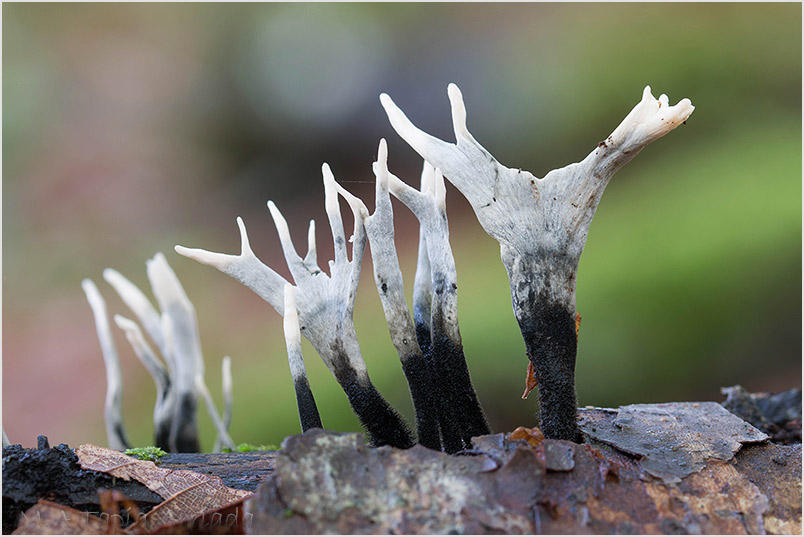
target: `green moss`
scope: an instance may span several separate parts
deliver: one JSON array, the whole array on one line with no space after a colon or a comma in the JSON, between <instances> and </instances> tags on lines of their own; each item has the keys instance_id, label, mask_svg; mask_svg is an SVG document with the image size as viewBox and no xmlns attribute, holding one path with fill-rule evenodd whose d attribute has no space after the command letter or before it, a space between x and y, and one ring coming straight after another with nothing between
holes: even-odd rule
<instances>
[{"instance_id":1,"label":"green moss","mask_svg":"<svg viewBox=\"0 0 804 537\"><path fill-rule=\"evenodd\" d=\"M167 453L160 448L152 446L147 446L149 447L133 448L127 449L124 453L130 456L135 457L140 460L158 462L160 458Z\"/></svg>"},{"instance_id":2,"label":"green moss","mask_svg":"<svg viewBox=\"0 0 804 537\"><path fill-rule=\"evenodd\" d=\"M237 446L235 450L232 450L227 448L223 448L222 452L240 452L263 451L274 451L279 450L277 446L273 444L261 445L255 445L247 443L242 443Z\"/></svg>"}]
</instances>

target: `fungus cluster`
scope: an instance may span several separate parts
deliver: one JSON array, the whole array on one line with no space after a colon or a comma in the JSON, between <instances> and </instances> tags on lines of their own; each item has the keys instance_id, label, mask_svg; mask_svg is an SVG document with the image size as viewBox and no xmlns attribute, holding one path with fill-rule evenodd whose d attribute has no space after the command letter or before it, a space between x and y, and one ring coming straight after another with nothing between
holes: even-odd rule
<instances>
[{"instance_id":1,"label":"fungus cluster","mask_svg":"<svg viewBox=\"0 0 804 537\"><path fill-rule=\"evenodd\" d=\"M104 279L111 285L138 320L157 349L157 354L146 340L140 327L136 322L119 314L114 316L115 323L123 330L136 355L151 375L157 390L154 412L154 436L156 446L170 452L196 452L200 450L197 422L197 408L200 398L205 402L218 434L215 444L216 452L222 444L231 449L236 449L227 432L231 418L231 363L229 357L224 357L222 364L223 389L226 407L224 418L220 417L204 380L204 364L195 310L177 277L163 254L159 253L147 263L147 274L160 311L155 308L143 292L116 270L108 268L103 273ZM117 349L111 331L105 300L92 279L83 279L82 285L93 313L107 373L107 394L104 412L109 446L122 451L132 447L128 440L122 416L122 380Z\"/></svg>"},{"instance_id":2,"label":"fungus cluster","mask_svg":"<svg viewBox=\"0 0 804 537\"><path fill-rule=\"evenodd\" d=\"M301 334L307 338L345 392L371 443L406 448L416 444L453 453L469 447L471 438L490 432L466 365L458 321L456 267L449 241L445 178L467 198L485 231L500 243L501 257L509 276L513 310L524 339L529 363L529 390L538 382L542 429L546 437L582 441L576 421L577 400L574 383L578 320L575 296L577 267L595 211L610 177L647 145L683 123L695 109L687 98L670 107L666 94L655 100L647 86L640 101L615 130L582 161L548 173L544 178L499 164L468 132L462 94L454 83L448 87L456 143L448 143L419 130L385 93L379 97L394 129L424 160L419 190L389 172L387 144L381 139L373 171L376 179L375 212L337 183L327 163L322 166L325 202L335 252L327 273L318 265L314 222L310 222L307 253L301 258L292 242L286 221L273 202L268 202L293 282L288 282L254 256L242 218L237 219L241 240L240 254L230 255L176 245L179 254L214 267L249 287L283 316L288 356L303 431L322 424L306 374L300 343ZM353 308L366 241L371 243L373 274L390 333L408 384L416 415L416 436L371 382L355 333ZM105 274L140 320L171 366L176 393L161 395L191 401L196 391L212 402L203 383L203 365L196 337L168 347L164 342L178 316L184 320L183 330L196 329L192 307L183 292L168 303L153 286L163 312L161 325L158 314L144 308L142 296L126 293ZM402 274L395 248L391 195L413 211L421 226L411 314L405 298ZM96 295L84 281L96 318L107 367L119 370L108 333ZM117 319L157 383L164 375L146 355L135 322ZM337 197L344 197L354 216L354 231L347 242ZM187 353L191 371L180 372L181 353ZM111 407L120 398L110 379ZM180 423L174 413L168 420L173 431ZM229 444L229 438L219 426L219 435ZM225 426L211 410L216 423ZM346 244L351 242L351 259Z\"/></svg>"}]
</instances>

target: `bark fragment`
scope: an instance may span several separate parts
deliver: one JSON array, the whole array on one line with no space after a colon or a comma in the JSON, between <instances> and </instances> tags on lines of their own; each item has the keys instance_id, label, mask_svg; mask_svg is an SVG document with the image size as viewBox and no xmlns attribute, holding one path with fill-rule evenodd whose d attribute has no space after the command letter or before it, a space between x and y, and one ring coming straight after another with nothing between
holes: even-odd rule
<instances>
[{"instance_id":1,"label":"bark fragment","mask_svg":"<svg viewBox=\"0 0 804 537\"><path fill-rule=\"evenodd\" d=\"M582 431L594 439L609 444L624 452L641 457L640 464L648 473L669 483L679 482L681 478L701 470L709 459L729 460L740 448L743 443L766 441L768 436L714 402L696 403L639 404L621 407L617 410L605 409L589 409L581 414L580 424Z\"/></svg>"},{"instance_id":2,"label":"bark fragment","mask_svg":"<svg viewBox=\"0 0 804 537\"><path fill-rule=\"evenodd\" d=\"M276 471L246 504L252 533L495 533L761 533L801 533L801 446L779 446L764 442L743 447L732 459L731 444L718 444L719 438L733 439L734 427L741 423L747 438L761 437L741 420L731 423L726 411L709 404L671 406L687 427L698 427L684 442L676 443L678 456L700 451L707 453L699 469L668 481L651 475L655 467L645 460L605 443L580 444L548 438L532 447L527 440L533 435L489 435L475 438L471 449L452 456L419 446L403 451L388 447L374 449L366 447L359 435L314 431L287 439L277 457ZM597 423L616 421L617 411L579 410L584 422ZM669 446L682 436L658 429L649 435L642 427L631 433L651 445L654 437L669 438ZM641 414L626 408L625 415L667 417L667 405L641 405ZM721 432L719 437L706 429L707 422Z\"/></svg>"}]
</instances>

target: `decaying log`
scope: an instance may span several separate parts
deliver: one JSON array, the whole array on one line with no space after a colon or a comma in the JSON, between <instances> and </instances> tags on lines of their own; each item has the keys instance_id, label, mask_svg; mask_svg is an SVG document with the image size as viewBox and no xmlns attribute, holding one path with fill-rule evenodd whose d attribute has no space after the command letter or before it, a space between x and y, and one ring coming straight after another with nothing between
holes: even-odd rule
<instances>
[{"instance_id":1,"label":"decaying log","mask_svg":"<svg viewBox=\"0 0 804 537\"><path fill-rule=\"evenodd\" d=\"M358 433L340 434L315 430L286 439L277 458L275 471L246 504L252 534L385 533L569 533L801 533L801 445L782 446L768 442L766 435L713 402L657 405L634 405L618 409L580 409L586 444L543 438L542 434L521 434L518 441L501 434L478 437L463 456L451 456L418 446L406 451L389 448L369 449Z\"/></svg>"},{"instance_id":2,"label":"decaying log","mask_svg":"<svg viewBox=\"0 0 804 537\"><path fill-rule=\"evenodd\" d=\"M285 439L281 451L219 454L169 454L160 459L159 466L217 476L229 487L258 492L246 503L242 529L257 533L716 533L796 534L801 532L801 444L782 445L771 442L766 434L714 403L674 403L657 405L632 405L615 409L586 408L578 410L585 443L545 439L536 428L474 438L472 448L453 456L419 446L406 450L368 447L359 433L331 433L318 429ZM3 533L12 532L22 512L41 499L99 514L98 489L116 489L135 502L143 514L164 500L143 486L80 468L75 453L63 444L50 449L44 440L36 450L7 445L3 452ZM28 531L43 530L34 524Z\"/></svg>"}]
</instances>

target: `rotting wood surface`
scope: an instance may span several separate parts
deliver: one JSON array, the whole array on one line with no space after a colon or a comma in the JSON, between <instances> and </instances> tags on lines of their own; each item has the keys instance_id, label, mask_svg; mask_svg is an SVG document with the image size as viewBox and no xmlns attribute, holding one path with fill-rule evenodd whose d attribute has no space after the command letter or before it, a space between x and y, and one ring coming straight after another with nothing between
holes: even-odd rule
<instances>
[{"instance_id":1,"label":"rotting wood surface","mask_svg":"<svg viewBox=\"0 0 804 537\"><path fill-rule=\"evenodd\" d=\"M366 447L360 434L313 431L286 439L280 452L166 455L158 466L219 476L230 487L251 491L262 481L255 498L248 500L242 525L218 531L247 530L254 533L746 533L798 534L801 530L801 444L783 446L762 440L764 434L711 403L636 405L619 409L580 409L580 423L587 436L587 444L545 439L536 429L474 438L472 449L454 457L418 446L408 450ZM104 474L81 470L72 451L63 445L51 449L23 450L17 446L4 447L4 533L10 531L9 508L45 498L96 513L94 492L99 486L123 490L145 513L162 499L133 482L111 482ZM34 525L26 530L41 533L45 528Z\"/></svg>"},{"instance_id":2,"label":"rotting wood surface","mask_svg":"<svg viewBox=\"0 0 804 537\"><path fill-rule=\"evenodd\" d=\"M615 446L622 438L607 438L605 443L592 438L585 444L554 440L538 441L539 435L520 434L521 440L512 440L501 434L474 438L474 449L461 456L450 456L418 446L406 451L386 447L369 449L357 433L342 434L313 430L286 439L272 475L245 506L250 519L246 527L254 534L386 533L513 533L605 533L799 534L801 530L801 445L781 446L765 441L766 435L712 403L624 406L621 413L607 409L582 409L580 422L587 435L592 422L607 435L629 423L643 445L626 442L626 452ZM666 423L666 430L655 429L652 436L644 436L644 429ZM667 456L668 449L677 454L675 461Z\"/></svg>"}]
</instances>

